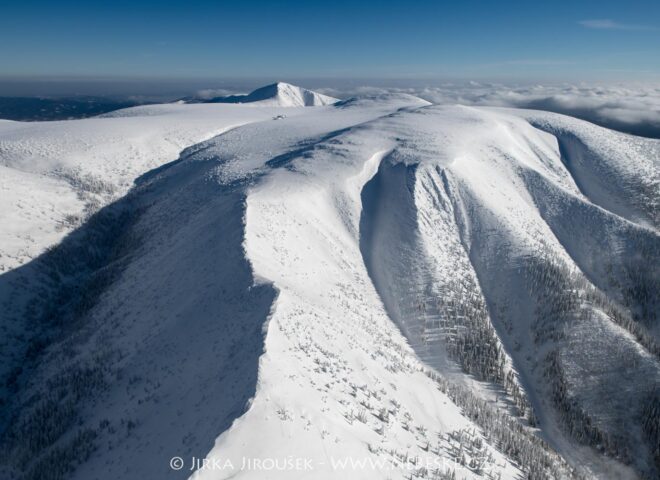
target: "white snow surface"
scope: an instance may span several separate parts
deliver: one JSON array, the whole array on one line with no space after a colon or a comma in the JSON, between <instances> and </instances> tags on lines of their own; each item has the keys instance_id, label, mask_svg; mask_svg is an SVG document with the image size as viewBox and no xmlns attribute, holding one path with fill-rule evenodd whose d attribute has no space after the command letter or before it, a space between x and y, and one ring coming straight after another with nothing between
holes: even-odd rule
<instances>
[{"instance_id":1,"label":"white snow surface","mask_svg":"<svg viewBox=\"0 0 660 480\"><path fill-rule=\"evenodd\" d=\"M36 471L52 451L74 451L73 479L140 479L385 478L400 479L454 469L459 478L521 478L526 467L507 454L490 430L468 415L465 404L448 394L428 372L469 391L494 411L520 424L502 387L464 374L446 349L449 334L430 325L450 314L431 308L439 297L458 305L469 299L483 301L507 361L536 410L541 428L522 427L532 436L542 436L559 478L569 478L574 467L589 478L632 478L652 468L640 427L616 428L634 421L644 399L660 382L660 364L647 345L614 321L609 311L585 300L583 307L594 315L555 320L561 333L540 339L532 311L542 303L522 272L532 261L562 266L621 306L634 280L625 273L645 263L657 281L658 219L658 174L660 142L622 135L568 117L532 111L433 105L403 93L353 99L314 109L288 108L310 104L302 89L277 83L277 95L249 104L179 104L131 108L93 119L44 123L0 122L0 224L0 253L4 375L25 355L19 340L40 335L36 319L53 307L48 293L69 277L50 283L35 273L45 247L61 241L73 229L96 232L85 219L90 212L132 211L132 221L112 229L112 254L104 268L117 272L79 309L62 307L73 327L47 327L49 343L18 378L15 393L4 393L8 411L23 427L25 442L14 438L13 455L31 453L25 471ZM603 431L621 436L626 445L639 445L639 457L628 463L608 458L571 437L553 401L545 370L547 352L555 352L569 393ZM67 406L65 427L33 453L28 444L37 406L51 395ZM267 471L240 467L245 459L308 461L303 468ZM82 430L94 432L93 448L83 457L74 439ZM459 436L483 442L480 448L458 448ZM190 469L192 455L211 463L194 473ZM184 470L173 470L168 463L173 456L184 459ZM78 252L75 238L55 251ZM0 473L14 479L16 465L9 462ZM657 341L657 324L642 327ZM482 473L469 463L486 458ZM335 101L314 97L311 105ZM0 426L11 433L10 417ZM640 247L652 255L639 259Z\"/></svg>"},{"instance_id":2,"label":"white snow surface","mask_svg":"<svg viewBox=\"0 0 660 480\"><path fill-rule=\"evenodd\" d=\"M183 149L245 123L267 120L280 113L277 109L247 109L232 105L187 105L170 104L130 108L110 113L100 117L78 120L47 122L0 122L0 164L5 172L0 179L3 189L2 201L0 205L0 224L4 225L0 247L0 273L24 263L42 252L44 248L58 242L84 214L85 207L89 206L93 210L113 199L124 195L140 175L169 162L176 160ZM291 108L286 114L295 115Z\"/></svg>"}]
</instances>

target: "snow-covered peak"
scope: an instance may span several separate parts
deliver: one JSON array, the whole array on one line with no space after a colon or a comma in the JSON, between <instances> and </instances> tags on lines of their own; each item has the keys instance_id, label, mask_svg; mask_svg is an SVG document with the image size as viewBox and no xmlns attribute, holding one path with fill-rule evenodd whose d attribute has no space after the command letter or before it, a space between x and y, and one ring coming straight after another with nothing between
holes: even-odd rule
<instances>
[{"instance_id":1,"label":"snow-covered peak","mask_svg":"<svg viewBox=\"0 0 660 480\"><path fill-rule=\"evenodd\" d=\"M297 86L282 82L277 82L257 89L246 95L236 95L212 98L207 100L191 99L187 100L188 103L252 103L264 106L299 107L304 106L321 106L333 104L338 101L338 99L328 96Z\"/></svg>"},{"instance_id":2,"label":"snow-covered peak","mask_svg":"<svg viewBox=\"0 0 660 480\"><path fill-rule=\"evenodd\" d=\"M336 102L339 100L307 89L282 82L278 82L261 88L254 91L249 95L251 101L274 101L280 106L317 106L328 105Z\"/></svg>"}]
</instances>

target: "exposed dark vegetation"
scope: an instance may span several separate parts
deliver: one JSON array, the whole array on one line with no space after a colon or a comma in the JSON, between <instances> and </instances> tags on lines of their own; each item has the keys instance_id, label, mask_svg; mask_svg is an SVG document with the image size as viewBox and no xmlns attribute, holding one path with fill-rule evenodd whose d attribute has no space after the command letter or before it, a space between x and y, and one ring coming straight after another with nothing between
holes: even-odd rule
<instances>
[{"instance_id":1,"label":"exposed dark vegetation","mask_svg":"<svg viewBox=\"0 0 660 480\"><path fill-rule=\"evenodd\" d=\"M646 402L641 414L643 432L649 443L652 447L652 454L655 467L657 472L660 472L660 389L657 389L649 398Z\"/></svg>"},{"instance_id":2,"label":"exposed dark vegetation","mask_svg":"<svg viewBox=\"0 0 660 480\"><path fill-rule=\"evenodd\" d=\"M611 321L629 331L646 350L657 358L660 354L658 345L642 324L634 320L630 312L614 302L595 287L577 269L571 269L547 256L543 258L529 256L520 269L530 293L535 300L535 306L533 329L534 341L539 347L550 345L551 349L544 359L544 374L549 386L551 398L562 419L563 425L574 439L626 464L633 465L637 457L644 456L637 446L631 444L630 430L636 427L630 423L621 426L616 418L610 420L606 426L594 419L575 395L567 376L560 345L566 345L566 325L593 321L603 314ZM657 462L658 429L657 410L657 396L641 411L637 412L638 404L632 401L629 408L636 412L633 416L646 433ZM617 359L622 367L635 368L640 360L637 356L626 355ZM639 472L653 479L654 472Z\"/></svg>"},{"instance_id":3,"label":"exposed dark vegetation","mask_svg":"<svg viewBox=\"0 0 660 480\"><path fill-rule=\"evenodd\" d=\"M91 360L83 363L76 359L75 349L71 348L71 364L60 374L47 380L46 393L29 394L31 384L40 380L31 378L42 359L48 355L48 347L66 337L67 332L79 331L84 325L86 316L105 290L121 273L130 253L138 241L130 232L130 226L140 213L133 203L132 194L92 215L81 228L73 232L60 244L49 249L35 261L35 275L40 277L24 315L33 327L22 362L14 368L6 383L10 397L3 409L9 416L0 435L1 456L0 462L16 470L19 479L61 480L93 452L97 433L95 429L75 427L79 414L78 409L83 399L105 388L113 374L107 366L115 352L100 349Z\"/></svg>"},{"instance_id":4,"label":"exposed dark vegetation","mask_svg":"<svg viewBox=\"0 0 660 480\"><path fill-rule=\"evenodd\" d=\"M449 382L431 370L425 370L426 374L437 382L439 390L448 395L450 399L460 407L465 415L481 427L488 442L496 445L498 449L508 457L516 461L528 480L562 479L567 477L579 479L583 478L581 474L575 471L558 455L552 452L549 446L535 434L533 430L478 397L465 387Z\"/></svg>"},{"instance_id":5,"label":"exposed dark vegetation","mask_svg":"<svg viewBox=\"0 0 660 480\"><path fill-rule=\"evenodd\" d=\"M450 290L457 292L471 292L470 294L452 295L438 299L434 309L437 314L426 318L423 335L439 337L446 344L449 355L460 364L463 370L481 380L492 382L501 385L513 400L521 417L526 417L532 425L536 424L532 407L517 381L515 373L506 365L506 355L490 322L487 308L478 286L471 277L466 275L461 278L461 283ZM425 311L428 307L424 303L421 308Z\"/></svg>"}]
</instances>

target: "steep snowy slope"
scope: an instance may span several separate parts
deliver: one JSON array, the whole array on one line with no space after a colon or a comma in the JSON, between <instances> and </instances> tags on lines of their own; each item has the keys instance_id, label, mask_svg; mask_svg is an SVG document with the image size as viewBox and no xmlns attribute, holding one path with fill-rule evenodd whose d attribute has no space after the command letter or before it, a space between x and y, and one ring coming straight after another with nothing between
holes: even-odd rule
<instances>
[{"instance_id":1,"label":"steep snowy slope","mask_svg":"<svg viewBox=\"0 0 660 480\"><path fill-rule=\"evenodd\" d=\"M88 221L90 216L104 205L123 196L140 176L148 171L157 172L158 168L175 160L184 148L245 123L269 120L281 113L282 109L267 108L249 109L231 105L156 105L113 112L106 117L63 122L0 122L0 174L0 272L9 272L0 291L0 304L4 309L1 320L0 374L3 400L9 395L4 382L16 374L17 363L24 356L29 343L24 342L38 329L25 313L43 287L41 262L29 262L66 237L72 230ZM24 264L21 274L11 271ZM301 109L286 109L291 116ZM50 282L60 283L55 277ZM17 285L8 289L7 284Z\"/></svg>"},{"instance_id":2,"label":"steep snowy slope","mask_svg":"<svg viewBox=\"0 0 660 480\"><path fill-rule=\"evenodd\" d=\"M557 141L512 118L459 108L422 124L415 123L413 138L393 153L393 162L382 167L366 199L365 257L385 304L423 356L432 362L443 346L470 372L506 385L508 374L498 366L507 362L497 347L484 310L485 306L497 333L518 370L546 434L570 458L574 452L555 431L555 426L583 442L595 446L645 471L653 470L653 447L657 442L655 407L660 376L657 341L650 332L656 327L659 247L657 231L610 214L584 198L562 161ZM638 143L637 165L641 180L628 183L628 196L643 200L645 174L657 167L656 143L632 139ZM578 133L593 127L574 121L569 128ZM605 143L618 136L599 129ZM428 108L415 114L430 116L441 110ZM592 169L593 182L605 182L596 169ZM592 462L581 452L576 462ZM608 287L609 299L596 286ZM399 281L402 277L416 279L408 283ZM400 137L403 126L392 129Z\"/></svg>"},{"instance_id":3,"label":"steep snowy slope","mask_svg":"<svg viewBox=\"0 0 660 480\"><path fill-rule=\"evenodd\" d=\"M658 142L624 136L568 118L539 112L432 106L414 97L392 95L345 101L320 109L300 109L275 122L273 110L229 105L237 115L263 115L184 150L177 161L143 175L134 189L90 218L58 246L32 262L0 276L0 292L7 294L2 324L25 322L30 328L7 341L24 347L24 357L10 357L3 411L0 477L44 479L186 478L205 479L244 478L452 478L490 478L653 477L657 472L659 355L657 332L659 249L657 199ZM161 108L188 109L196 105L129 109L117 123ZM621 151L635 159L636 169L621 164ZM181 457L184 469L171 469L170 458ZM567 137L579 139L581 147L565 148ZM264 460L279 461L284 468L268 468ZM193 465L192 456L207 462Z\"/></svg>"},{"instance_id":4,"label":"steep snowy slope","mask_svg":"<svg viewBox=\"0 0 660 480\"><path fill-rule=\"evenodd\" d=\"M182 101L189 103L228 103L251 104L255 106L307 107L314 106L323 106L335 103L339 100L331 97L306 89L283 82L278 82L273 84L262 87L246 95L236 95L206 99L187 98Z\"/></svg>"},{"instance_id":5,"label":"steep snowy slope","mask_svg":"<svg viewBox=\"0 0 660 480\"><path fill-rule=\"evenodd\" d=\"M125 194L139 175L176 159L183 149L233 127L254 121L268 120L281 112L276 109L248 109L227 105L155 105L116 111L104 117L72 121L44 122L0 122L0 164L6 173L1 180L6 187L0 205L0 222L8 227L1 232L5 238L0 245L0 272L13 268L42 252L44 248L57 242L88 214L109 201ZM287 109L290 114L295 114L295 110ZM58 192L46 195L42 192Z\"/></svg>"}]
</instances>

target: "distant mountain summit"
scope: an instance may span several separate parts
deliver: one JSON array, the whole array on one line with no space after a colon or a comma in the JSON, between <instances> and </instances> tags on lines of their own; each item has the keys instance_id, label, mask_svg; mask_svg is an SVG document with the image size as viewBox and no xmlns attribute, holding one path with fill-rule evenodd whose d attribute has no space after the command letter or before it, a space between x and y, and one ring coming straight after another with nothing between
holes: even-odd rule
<instances>
[{"instance_id":1,"label":"distant mountain summit","mask_svg":"<svg viewBox=\"0 0 660 480\"><path fill-rule=\"evenodd\" d=\"M186 103L252 103L264 106L297 107L306 106L320 106L334 104L338 99L283 82L277 82L257 89L246 95L241 95L221 96L208 99L192 98L188 98L182 99Z\"/></svg>"}]
</instances>

